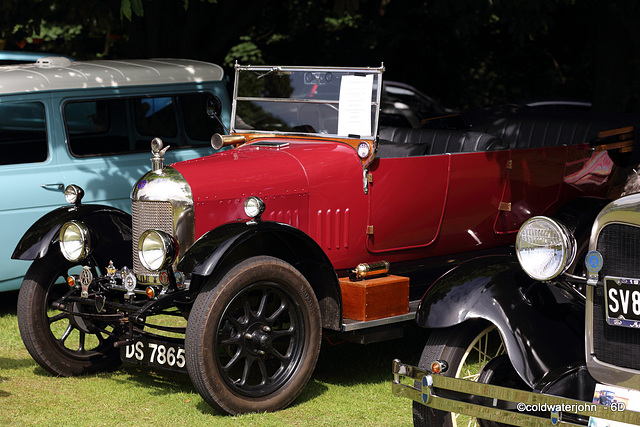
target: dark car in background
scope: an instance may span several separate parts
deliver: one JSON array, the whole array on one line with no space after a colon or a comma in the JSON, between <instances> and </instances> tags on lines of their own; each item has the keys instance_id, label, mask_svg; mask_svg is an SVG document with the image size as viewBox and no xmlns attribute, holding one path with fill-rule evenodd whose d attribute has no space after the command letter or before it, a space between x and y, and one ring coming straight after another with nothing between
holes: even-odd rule
<instances>
[{"instance_id":1,"label":"dark car in background","mask_svg":"<svg viewBox=\"0 0 640 427\"><path fill-rule=\"evenodd\" d=\"M431 97L425 94L416 88L405 83L394 81L384 81L381 96L381 114L380 125L385 126L408 127L418 128L423 126L425 119L453 114L454 110L446 107Z\"/></svg>"}]
</instances>

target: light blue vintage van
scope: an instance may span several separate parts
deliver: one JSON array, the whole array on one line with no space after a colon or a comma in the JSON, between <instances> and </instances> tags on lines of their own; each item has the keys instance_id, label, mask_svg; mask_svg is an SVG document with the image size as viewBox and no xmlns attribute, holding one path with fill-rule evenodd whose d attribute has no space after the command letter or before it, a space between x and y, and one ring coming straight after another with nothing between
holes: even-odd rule
<instances>
[{"instance_id":1,"label":"light blue vintage van","mask_svg":"<svg viewBox=\"0 0 640 427\"><path fill-rule=\"evenodd\" d=\"M213 134L226 132L221 123L209 118L206 111L207 101L216 97L220 100L222 122L227 126L230 115L230 104L222 68L210 63L180 59L76 61L63 57L40 58L35 64L0 66L0 292L18 289L30 263L11 259L11 255L19 240L31 225L44 214L65 203L63 191L68 184L79 184L87 193L84 198L85 202L110 205L130 212L130 195L133 184L148 169L151 139L159 136L170 147L165 156L169 163L214 153L209 141Z\"/></svg>"}]
</instances>

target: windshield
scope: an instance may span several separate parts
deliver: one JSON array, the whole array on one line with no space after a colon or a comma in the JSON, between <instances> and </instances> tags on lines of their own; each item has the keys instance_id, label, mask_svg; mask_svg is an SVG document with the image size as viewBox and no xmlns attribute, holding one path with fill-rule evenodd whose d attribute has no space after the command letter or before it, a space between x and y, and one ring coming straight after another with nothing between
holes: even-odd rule
<instances>
[{"instance_id":1,"label":"windshield","mask_svg":"<svg viewBox=\"0 0 640 427\"><path fill-rule=\"evenodd\" d=\"M234 91L233 124L233 132L306 133L370 139L376 136L380 98L381 76L384 68L329 68L246 66L236 66L236 75Z\"/></svg>"}]
</instances>

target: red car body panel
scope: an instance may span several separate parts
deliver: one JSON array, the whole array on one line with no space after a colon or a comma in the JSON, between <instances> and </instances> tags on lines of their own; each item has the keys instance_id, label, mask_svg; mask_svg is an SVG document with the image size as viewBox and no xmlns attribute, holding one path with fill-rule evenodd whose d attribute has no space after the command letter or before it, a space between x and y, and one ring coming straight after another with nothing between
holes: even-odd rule
<instances>
[{"instance_id":1,"label":"red car body panel","mask_svg":"<svg viewBox=\"0 0 640 427\"><path fill-rule=\"evenodd\" d=\"M503 246L512 243L519 226L530 216L549 213L570 199L583 194L606 198L609 189L608 180L613 164L605 153L593 153L586 144L582 145L377 159L368 167L371 178L370 191L365 195L361 163L353 147L338 141L301 141L297 139L278 139L283 146L261 146L258 137L246 145L210 156L173 165L189 182L194 198L197 238L225 222L247 219L243 209L244 198L253 195L261 197L267 206L262 220L282 222L297 227L316 241L328 256L336 270L352 268L359 263L385 259L391 262L405 261Z\"/></svg>"}]
</instances>

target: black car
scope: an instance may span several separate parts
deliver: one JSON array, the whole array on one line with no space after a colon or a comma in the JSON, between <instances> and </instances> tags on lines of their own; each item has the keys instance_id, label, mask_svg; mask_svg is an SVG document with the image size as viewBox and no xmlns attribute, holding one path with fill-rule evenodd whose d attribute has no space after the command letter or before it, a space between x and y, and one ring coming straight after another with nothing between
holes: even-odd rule
<instances>
[{"instance_id":1,"label":"black car","mask_svg":"<svg viewBox=\"0 0 640 427\"><path fill-rule=\"evenodd\" d=\"M416 320L419 325L432 329L417 368L394 360L393 394L414 400L414 425L449 426L461 423L458 416L477 417L476 425L492 425L496 422L525 426L556 424L562 420L570 425L587 425L597 419L640 425L640 324L640 192L624 196L602 207L594 200L587 199L570 209L558 212L553 218L537 216L524 223L518 233L514 256L494 256L479 258L462 264L443 276L427 291L418 308Z\"/></svg>"}]
</instances>

